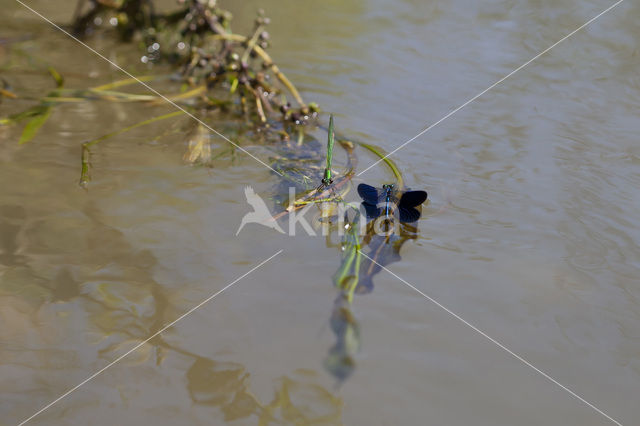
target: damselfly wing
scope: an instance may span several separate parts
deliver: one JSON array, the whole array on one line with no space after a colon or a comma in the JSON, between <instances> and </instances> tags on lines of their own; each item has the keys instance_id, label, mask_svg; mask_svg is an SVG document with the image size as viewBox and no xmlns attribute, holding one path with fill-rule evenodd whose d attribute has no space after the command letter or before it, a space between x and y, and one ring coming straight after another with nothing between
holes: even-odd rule
<instances>
[{"instance_id":1,"label":"damselfly wing","mask_svg":"<svg viewBox=\"0 0 640 426\"><path fill-rule=\"evenodd\" d=\"M420 206L427 198L427 192L423 191L408 191L402 192L398 191L393 184L384 185L380 189L363 183L358 185L357 191L363 200L362 204L365 209L368 218L376 218L380 216L394 216L397 210L400 222L416 222L420 217L421 213L416 207Z\"/></svg>"},{"instance_id":2,"label":"damselfly wing","mask_svg":"<svg viewBox=\"0 0 640 426\"><path fill-rule=\"evenodd\" d=\"M380 202L380 198L384 199L387 196L381 191L372 186L363 183L358 185L357 189L358 193L363 200L362 206L365 208L366 215L368 219L379 217L381 213L381 209L378 206Z\"/></svg>"}]
</instances>

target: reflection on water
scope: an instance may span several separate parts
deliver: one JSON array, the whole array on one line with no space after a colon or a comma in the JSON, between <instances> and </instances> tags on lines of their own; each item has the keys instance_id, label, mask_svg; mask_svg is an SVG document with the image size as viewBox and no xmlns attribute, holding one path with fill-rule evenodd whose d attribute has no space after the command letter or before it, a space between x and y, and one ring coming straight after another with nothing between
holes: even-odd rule
<instances>
[{"instance_id":1,"label":"reflection on water","mask_svg":"<svg viewBox=\"0 0 640 426\"><path fill-rule=\"evenodd\" d=\"M314 383L302 372L291 377L282 377L274 389L275 394L271 402L262 404L251 391L249 375L242 365L234 363L221 363L203 358L197 358L187 372L188 392L194 404L207 405L220 409L225 421L231 422L246 419L250 419L260 425L288 423L286 424L341 424L342 401L326 389Z\"/></svg>"},{"instance_id":2,"label":"reflection on water","mask_svg":"<svg viewBox=\"0 0 640 426\"><path fill-rule=\"evenodd\" d=\"M337 225L345 229L340 248L342 252L341 264L333 276L333 281L339 292L335 300L330 320L330 326L337 340L330 349L324 363L326 369L342 383L353 374L356 366L356 355L361 346L360 337L360 326L351 308L356 294L367 294L374 290L373 277L391 264L401 260L400 251L406 241L418 239L418 228L410 223L397 222L397 230L387 217L375 217L367 220L363 209L357 212L349 220L349 209L345 214L344 222ZM362 228L366 229L364 235L359 235ZM333 246L327 238L328 246Z\"/></svg>"},{"instance_id":3,"label":"reflection on water","mask_svg":"<svg viewBox=\"0 0 640 426\"><path fill-rule=\"evenodd\" d=\"M341 424L342 408L343 402L326 389L315 383L314 373L299 371L290 376L286 376L276 380L273 399L267 403L262 402L251 390L250 374L243 365L233 362L220 362L191 353L186 350L172 347L164 341L155 343L176 351L194 360L186 373L188 393L194 404L215 407L221 411L225 421L230 422L249 419L259 425L276 424Z\"/></svg>"}]
</instances>

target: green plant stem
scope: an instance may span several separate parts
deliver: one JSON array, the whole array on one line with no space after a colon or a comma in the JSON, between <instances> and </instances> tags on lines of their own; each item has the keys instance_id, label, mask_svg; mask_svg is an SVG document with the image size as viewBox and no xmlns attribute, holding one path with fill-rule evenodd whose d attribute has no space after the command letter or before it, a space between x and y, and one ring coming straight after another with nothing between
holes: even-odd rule
<instances>
[{"instance_id":1,"label":"green plant stem","mask_svg":"<svg viewBox=\"0 0 640 426\"><path fill-rule=\"evenodd\" d=\"M145 82L152 81L160 77L151 75L145 75L147 76L142 76L134 78L127 78L91 88L91 90L95 91L112 90L121 87L141 82Z\"/></svg>"},{"instance_id":2,"label":"green plant stem","mask_svg":"<svg viewBox=\"0 0 640 426\"><path fill-rule=\"evenodd\" d=\"M253 51L260 35L264 29L264 25L258 25L255 30L253 35L249 41L247 42L247 46L241 58L241 64L247 64L251 51Z\"/></svg>"},{"instance_id":3,"label":"green plant stem","mask_svg":"<svg viewBox=\"0 0 640 426\"><path fill-rule=\"evenodd\" d=\"M81 172L81 178L79 183L81 187L86 188L90 180L89 169L90 171L90 148L99 143L110 138L124 133L139 127L184 114L184 111L175 111L170 113L148 119L110 133L82 144L82 150L81 159L82 163Z\"/></svg>"},{"instance_id":4,"label":"green plant stem","mask_svg":"<svg viewBox=\"0 0 640 426\"><path fill-rule=\"evenodd\" d=\"M390 168L396 179L398 184L398 189L402 190L404 187L404 181L401 173L398 168L392 160L388 158L383 150L375 146L361 142L357 143L370 151L383 160L386 165Z\"/></svg>"},{"instance_id":5,"label":"green plant stem","mask_svg":"<svg viewBox=\"0 0 640 426\"><path fill-rule=\"evenodd\" d=\"M298 91L291 81L280 70L266 51L256 44L253 49L257 55L261 57L267 67L269 67L276 76L285 86L292 95L296 101L301 107L306 108L306 105L303 100ZM242 35L224 33L226 34L217 34L210 36L214 39L229 40L233 41L246 42L248 38Z\"/></svg>"}]
</instances>

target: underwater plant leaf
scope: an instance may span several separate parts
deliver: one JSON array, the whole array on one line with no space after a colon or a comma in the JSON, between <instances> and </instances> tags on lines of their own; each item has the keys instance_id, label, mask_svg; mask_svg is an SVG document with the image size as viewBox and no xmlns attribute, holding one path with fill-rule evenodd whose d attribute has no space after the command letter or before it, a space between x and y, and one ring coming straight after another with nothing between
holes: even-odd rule
<instances>
[{"instance_id":1,"label":"underwater plant leaf","mask_svg":"<svg viewBox=\"0 0 640 426\"><path fill-rule=\"evenodd\" d=\"M60 73L55 69L53 67L49 67L48 70L51 75L55 81L58 88L62 88L64 85L64 79Z\"/></svg>"},{"instance_id":2,"label":"underwater plant leaf","mask_svg":"<svg viewBox=\"0 0 640 426\"><path fill-rule=\"evenodd\" d=\"M101 142L139 127L180 115L185 113L181 109L170 113L154 117L137 123L118 130L86 142L82 143L82 158L80 186L86 189L89 183L90 179L89 171L91 166L90 161L90 148L95 145Z\"/></svg>"},{"instance_id":3,"label":"underwater plant leaf","mask_svg":"<svg viewBox=\"0 0 640 426\"><path fill-rule=\"evenodd\" d=\"M231 94L235 93L236 90L238 86L239 81L238 78L234 78L232 81L230 88L230 90L229 90Z\"/></svg>"},{"instance_id":4,"label":"underwater plant leaf","mask_svg":"<svg viewBox=\"0 0 640 426\"><path fill-rule=\"evenodd\" d=\"M189 163L193 164L199 161L206 163L211 160L211 150L209 138L209 133L205 126L199 123L197 129L194 135L189 140L187 150L184 155L184 160Z\"/></svg>"},{"instance_id":5,"label":"underwater plant leaf","mask_svg":"<svg viewBox=\"0 0 640 426\"><path fill-rule=\"evenodd\" d=\"M52 111L50 106L46 106L41 108L39 113L34 116L26 124L19 140L19 144L23 144L28 142L32 140L40 129L48 119Z\"/></svg>"},{"instance_id":6,"label":"underwater plant leaf","mask_svg":"<svg viewBox=\"0 0 640 426\"><path fill-rule=\"evenodd\" d=\"M45 107L41 104L39 104L21 112L14 114L4 118L0 119L0 124L7 125L16 123L22 120L40 115Z\"/></svg>"}]
</instances>

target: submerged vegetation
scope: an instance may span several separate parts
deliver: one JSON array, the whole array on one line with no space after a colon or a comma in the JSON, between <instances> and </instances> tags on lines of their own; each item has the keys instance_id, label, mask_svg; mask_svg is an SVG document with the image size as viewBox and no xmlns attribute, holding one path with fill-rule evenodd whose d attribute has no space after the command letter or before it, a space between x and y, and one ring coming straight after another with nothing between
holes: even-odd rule
<instances>
[{"instance_id":1,"label":"submerged vegetation","mask_svg":"<svg viewBox=\"0 0 640 426\"><path fill-rule=\"evenodd\" d=\"M331 233L343 225L341 242L326 244L340 249L340 264L332 278L338 292L329 321L336 340L325 360L326 369L339 380L348 378L355 368L355 355L360 345L359 326L352 309L355 295L373 291L373 277L382 267L400 259L399 250L407 240L416 238L418 228L408 223L401 224L398 233L384 236L376 234L374 221L360 214L359 205L345 202L357 164L356 146L380 158L394 176L397 188L404 189L402 174L396 165L378 147L337 136L332 116L329 121L326 153L321 144L309 133L320 126L320 111L316 103L305 102L297 88L278 67L267 51L269 46L268 18L261 10L255 20L252 33L246 36L234 33L231 28L232 15L213 0L178 0L179 8L173 12L159 13L152 0L79 0L70 30L78 37L86 39L99 32L116 34L120 40L140 45L142 63L168 63L174 71L172 75L148 75L125 79L94 87L81 89L66 89L63 76L53 68L46 67L57 87L26 110L0 119L0 125L25 124L18 143L30 142L50 116L53 108L63 103L100 101L117 102L135 102L145 105L154 105L168 101L179 106L179 110L149 118L81 144L80 185L87 189L91 181L91 152L100 143L137 128L189 114L197 119L189 122L189 133L184 160L190 164L213 165L214 160L235 156L236 143L213 146L208 125L215 118L225 117L240 123L236 142L243 144L268 144L275 154L269 159L270 167L280 175L275 197L280 210L273 216L277 220L311 204L319 206L322 223ZM127 88L141 81L145 83L163 80L176 81L175 93L165 96L127 92ZM0 98L10 101L21 97L3 80ZM347 159L338 172L334 167L335 148L341 149ZM334 214L336 204L346 208L345 220L336 223ZM291 185L302 195L293 200L284 197ZM366 227L365 236L357 231Z\"/></svg>"},{"instance_id":2,"label":"submerged vegetation","mask_svg":"<svg viewBox=\"0 0 640 426\"><path fill-rule=\"evenodd\" d=\"M306 104L295 86L279 68L267 52L269 45L269 35L266 29L271 20L259 11L252 34L246 36L234 33L231 28L232 14L219 7L216 0L183 0L178 2L182 7L176 11L166 14L156 13L152 0L89 0L87 12L83 12L86 1L79 0L73 30L78 37L85 37L95 32L107 23L114 27L124 41L136 40L145 51L140 60L145 63L167 61L178 67L182 81L192 87L202 87L199 107L216 107L223 101L228 107L235 106L253 121L267 123L268 118L279 114L283 120L298 124L304 123L317 116L318 106L314 103ZM223 98L218 98L212 93L221 86L226 93Z\"/></svg>"}]
</instances>

